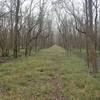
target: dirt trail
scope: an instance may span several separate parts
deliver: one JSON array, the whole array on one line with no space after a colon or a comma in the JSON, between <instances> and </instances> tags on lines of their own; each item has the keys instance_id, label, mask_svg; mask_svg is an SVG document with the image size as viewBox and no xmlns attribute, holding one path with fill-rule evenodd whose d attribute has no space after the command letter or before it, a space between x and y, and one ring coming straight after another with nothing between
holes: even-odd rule
<instances>
[{"instance_id":1,"label":"dirt trail","mask_svg":"<svg viewBox=\"0 0 100 100\"><path fill-rule=\"evenodd\" d=\"M54 100L67 100L67 97L63 96L62 93L63 89L59 79L59 74L55 74L51 79L50 82L54 87L54 93L51 94L51 96L52 96Z\"/></svg>"},{"instance_id":2,"label":"dirt trail","mask_svg":"<svg viewBox=\"0 0 100 100\"><path fill-rule=\"evenodd\" d=\"M0 60L0 64L5 63L7 60L1 58Z\"/></svg>"}]
</instances>

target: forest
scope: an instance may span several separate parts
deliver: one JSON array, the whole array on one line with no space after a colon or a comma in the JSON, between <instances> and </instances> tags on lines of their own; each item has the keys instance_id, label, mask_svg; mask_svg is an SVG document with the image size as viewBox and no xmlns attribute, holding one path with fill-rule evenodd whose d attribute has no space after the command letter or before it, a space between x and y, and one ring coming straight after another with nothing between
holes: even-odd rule
<instances>
[{"instance_id":1,"label":"forest","mask_svg":"<svg viewBox=\"0 0 100 100\"><path fill-rule=\"evenodd\" d=\"M0 100L100 100L100 0L0 0Z\"/></svg>"}]
</instances>

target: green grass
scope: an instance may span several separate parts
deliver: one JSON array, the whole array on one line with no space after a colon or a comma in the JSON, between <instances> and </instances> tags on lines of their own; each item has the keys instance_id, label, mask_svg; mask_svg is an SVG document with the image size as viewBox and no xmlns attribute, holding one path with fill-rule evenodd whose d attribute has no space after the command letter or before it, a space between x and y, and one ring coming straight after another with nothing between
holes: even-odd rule
<instances>
[{"instance_id":1,"label":"green grass","mask_svg":"<svg viewBox=\"0 0 100 100\"><path fill-rule=\"evenodd\" d=\"M65 51L65 50L59 47L55 46L52 47L48 49L42 50L37 54L37 55L25 58L22 59L22 58L15 60L13 60L8 63L7 63L0 65L0 100L60 100L56 97L61 98L63 98L61 100L100 100L100 74L97 74L97 78L94 78L88 74L86 63L83 59L74 54L70 56Z\"/></svg>"}]
</instances>

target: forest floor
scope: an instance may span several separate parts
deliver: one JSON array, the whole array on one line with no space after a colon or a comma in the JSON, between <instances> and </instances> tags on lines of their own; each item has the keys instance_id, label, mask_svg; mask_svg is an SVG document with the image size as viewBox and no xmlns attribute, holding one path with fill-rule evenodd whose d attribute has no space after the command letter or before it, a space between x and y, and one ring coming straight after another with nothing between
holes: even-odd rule
<instances>
[{"instance_id":1,"label":"forest floor","mask_svg":"<svg viewBox=\"0 0 100 100\"><path fill-rule=\"evenodd\" d=\"M33 56L32 56L25 58L22 59L22 58L15 60L10 61L0 65L0 100L100 100L100 73L97 74L95 78L88 74L86 63L85 61L76 55L75 54L69 55L64 49L57 46L53 46L53 47L39 51L39 53Z\"/></svg>"}]
</instances>

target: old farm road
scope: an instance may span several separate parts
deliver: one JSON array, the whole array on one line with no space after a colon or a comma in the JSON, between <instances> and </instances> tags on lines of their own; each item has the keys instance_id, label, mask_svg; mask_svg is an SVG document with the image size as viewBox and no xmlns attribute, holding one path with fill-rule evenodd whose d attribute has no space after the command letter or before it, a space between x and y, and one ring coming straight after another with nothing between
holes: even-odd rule
<instances>
[{"instance_id":1,"label":"old farm road","mask_svg":"<svg viewBox=\"0 0 100 100\"><path fill-rule=\"evenodd\" d=\"M87 73L87 66L83 59L74 54L70 55L62 48L57 46L53 46L53 47L39 51L39 53L35 55L22 59L12 60L12 62L8 62L0 65L0 100L100 100L100 74L96 76L98 77L96 78L94 78Z\"/></svg>"}]
</instances>

